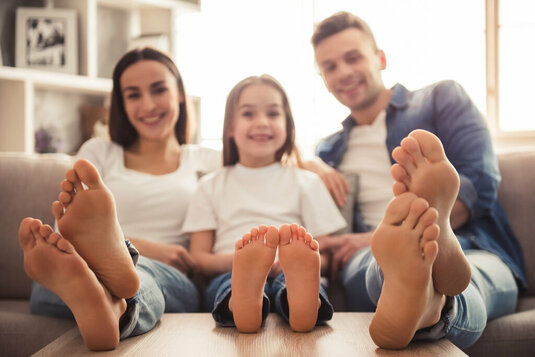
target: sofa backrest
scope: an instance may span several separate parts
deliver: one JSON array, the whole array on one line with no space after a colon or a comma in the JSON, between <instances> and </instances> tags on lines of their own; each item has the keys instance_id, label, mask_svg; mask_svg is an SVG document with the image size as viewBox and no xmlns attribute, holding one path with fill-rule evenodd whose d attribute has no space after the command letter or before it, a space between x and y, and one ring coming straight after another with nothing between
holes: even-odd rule
<instances>
[{"instance_id":1,"label":"sofa backrest","mask_svg":"<svg viewBox=\"0 0 535 357\"><path fill-rule=\"evenodd\" d=\"M0 298L29 298L31 281L25 274L23 266L23 255L17 239L18 227L23 218L29 216L40 219L45 223L53 225L54 221L50 209L52 201L56 200L60 189L59 184L63 178L66 170L72 166L72 158L67 155L58 154L36 155L0 152L0 201L2 205L0 217ZM535 255L535 174L535 149L505 152L498 155L502 179L499 190L499 197L513 229L523 248L529 284L527 295L535 296L535 259L531 258Z\"/></svg>"},{"instance_id":2,"label":"sofa backrest","mask_svg":"<svg viewBox=\"0 0 535 357\"><path fill-rule=\"evenodd\" d=\"M18 153L0 153L0 200L1 204L0 213L0 298L14 299L19 298L29 298L32 281L25 274L23 264L23 253L18 241L18 228L22 219L28 216L40 219L45 223L53 225L54 221L51 211L51 202L56 200L60 189L60 183L64 176L65 171L72 166L72 159L67 155L57 154L33 155Z\"/></svg>"},{"instance_id":3,"label":"sofa backrest","mask_svg":"<svg viewBox=\"0 0 535 357\"><path fill-rule=\"evenodd\" d=\"M528 283L528 289L525 295L535 296L535 248L535 149L532 148L521 151L517 150L499 153L498 157L502 179L499 189L499 198L511 224L512 228L516 235L523 249L524 259L526 264Z\"/></svg>"}]
</instances>

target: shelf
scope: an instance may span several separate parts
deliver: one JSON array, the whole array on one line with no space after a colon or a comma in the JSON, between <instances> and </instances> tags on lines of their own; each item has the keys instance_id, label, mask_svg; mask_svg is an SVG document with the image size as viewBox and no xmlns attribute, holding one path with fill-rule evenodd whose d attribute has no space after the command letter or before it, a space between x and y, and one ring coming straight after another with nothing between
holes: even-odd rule
<instances>
[{"instance_id":1,"label":"shelf","mask_svg":"<svg viewBox=\"0 0 535 357\"><path fill-rule=\"evenodd\" d=\"M4 80L21 81L28 81L34 84L35 88L44 89L53 89L86 94L108 95L111 91L112 87L112 80L110 79L85 77L80 75L74 75L30 69L2 66L0 69L0 81Z\"/></svg>"}]
</instances>

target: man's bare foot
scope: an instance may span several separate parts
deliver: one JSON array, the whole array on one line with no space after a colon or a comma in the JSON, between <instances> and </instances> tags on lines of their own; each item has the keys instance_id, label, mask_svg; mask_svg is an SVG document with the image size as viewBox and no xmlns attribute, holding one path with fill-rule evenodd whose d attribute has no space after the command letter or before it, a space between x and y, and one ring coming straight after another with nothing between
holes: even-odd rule
<instances>
[{"instance_id":1,"label":"man's bare foot","mask_svg":"<svg viewBox=\"0 0 535 357\"><path fill-rule=\"evenodd\" d=\"M231 283L232 289L231 297L229 301L229 308L233 314L234 321L238 330L245 333L253 333L260 329L262 322L262 309L264 288L268 274L274 261L279 241L279 237L277 228L273 226L268 227L263 225L257 229L253 228L250 233L246 234L236 242L234 259L233 259Z\"/></svg>"},{"instance_id":2,"label":"man's bare foot","mask_svg":"<svg viewBox=\"0 0 535 357\"><path fill-rule=\"evenodd\" d=\"M407 191L412 192L428 201L430 205L438 210L439 217L437 222L440 228L440 234L438 239L439 251L437 258L433 266L433 277L435 288L438 292L451 296L459 294L468 286L471 276L471 268L453 231L450 222L450 215L458 194L460 182L457 172L447 158L440 140L432 133L422 130L415 130L401 142L401 146L395 149L392 154L397 163L392 168L392 175L396 181L394 185L394 194L398 195Z\"/></svg>"},{"instance_id":3,"label":"man's bare foot","mask_svg":"<svg viewBox=\"0 0 535 357\"><path fill-rule=\"evenodd\" d=\"M51 226L43 225L38 219L26 218L21 223L19 230L19 242L24 252L24 265L27 275L35 281L57 294L72 311L86 346L92 350L107 350L115 348L119 342L119 320L126 309L126 300L113 297L105 287L100 283L95 275L70 243L52 230Z\"/></svg>"},{"instance_id":4,"label":"man's bare foot","mask_svg":"<svg viewBox=\"0 0 535 357\"><path fill-rule=\"evenodd\" d=\"M317 320L318 310L320 306L319 292L320 278L320 259L318 242L302 227L295 224L290 225L286 224L280 227L279 232L279 259L285 278L287 289L287 295L289 307L289 323L293 330L299 332L304 332L312 330L315 325Z\"/></svg>"},{"instance_id":5,"label":"man's bare foot","mask_svg":"<svg viewBox=\"0 0 535 357\"><path fill-rule=\"evenodd\" d=\"M125 243L125 239L117 219L114 200L112 195L102 181L96 168L87 160L78 160L72 169L66 172L66 178L61 185L63 191L58 196L59 202L55 201L52 206L52 211L58 223L60 234L73 245L78 253L87 263L91 269L114 296L121 298L128 298L135 295L139 287L139 279L131 258ZM82 184L86 185L86 189Z\"/></svg>"},{"instance_id":6,"label":"man's bare foot","mask_svg":"<svg viewBox=\"0 0 535 357\"><path fill-rule=\"evenodd\" d=\"M374 233L371 244L372 252L384 275L384 280L382 289L375 313L370 326L370 334L375 343L381 348L398 349L406 347L410 342L418 329L434 325L439 321L441 311L445 302L445 296L434 290L432 278L432 267L439 249L437 242L439 227L435 223L437 216L437 212L434 208L430 208L425 200L417 197L412 193L403 193L393 199L386 210L384 219Z\"/></svg>"}]
</instances>

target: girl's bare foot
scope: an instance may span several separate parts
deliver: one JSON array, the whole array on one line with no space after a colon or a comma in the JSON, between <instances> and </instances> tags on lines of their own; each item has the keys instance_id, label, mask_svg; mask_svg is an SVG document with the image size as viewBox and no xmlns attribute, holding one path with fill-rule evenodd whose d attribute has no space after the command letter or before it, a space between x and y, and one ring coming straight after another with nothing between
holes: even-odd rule
<instances>
[{"instance_id":1,"label":"girl's bare foot","mask_svg":"<svg viewBox=\"0 0 535 357\"><path fill-rule=\"evenodd\" d=\"M445 154L440 140L433 134L424 130L415 130L401 142L401 146L395 149L392 154L397 163L392 168L392 174L396 182L394 186L394 194L398 195L407 191L412 192L428 201L430 205L438 210L439 217L437 222L440 228L440 234L438 238L439 252L433 267L433 277L435 288L438 292L451 296L459 294L468 286L471 276L471 268L451 227L450 220L450 215L458 194L460 182L457 172L448 160Z\"/></svg>"},{"instance_id":2,"label":"girl's bare foot","mask_svg":"<svg viewBox=\"0 0 535 357\"><path fill-rule=\"evenodd\" d=\"M58 196L59 202L55 201L52 206L52 211L58 223L58 227L63 237L73 245L78 253L87 263L91 269L115 297L128 298L135 295L139 287L139 279L126 245L124 236L117 220L113 196L102 181L96 168L87 160L78 160L72 169L66 172L66 178L61 185L63 191Z\"/></svg>"},{"instance_id":3,"label":"girl's bare foot","mask_svg":"<svg viewBox=\"0 0 535 357\"><path fill-rule=\"evenodd\" d=\"M417 197L412 193L403 193L393 199L386 211L384 219L373 235L371 246L372 252L384 275L384 281L381 293L370 328L370 334L375 343L381 348L398 349L406 347L412 339L417 329L431 326L439 321L441 311L445 301L445 296L434 290L432 278L432 268L439 248L437 242L439 228L435 223L437 216L436 210L429 207L425 200Z\"/></svg>"},{"instance_id":4,"label":"girl's bare foot","mask_svg":"<svg viewBox=\"0 0 535 357\"><path fill-rule=\"evenodd\" d=\"M289 319L290 325L294 331L302 332L309 331L315 326L317 319L318 311L320 304L319 296L320 274L320 259L318 242L314 240L310 234L296 224L291 225L286 224L280 227L279 234L279 259L285 278L287 289L287 295L289 307Z\"/></svg>"},{"instance_id":5,"label":"girl's bare foot","mask_svg":"<svg viewBox=\"0 0 535 357\"><path fill-rule=\"evenodd\" d=\"M273 226L267 227L261 225L258 229L254 228L240 239L236 242L234 258L232 268L232 275L231 282L232 290L231 297L229 301L229 308L232 312L237 329L241 332L250 333L258 331L262 323L262 309L264 288L268 274L274 261L279 241L279 237L277 228Z\"/></svg>"},{"instance_id":6,"label":"girl's bare foot","mask_svg":"<svg viewBox=\"0 0 535 357\"><path fill-rule=\"evenodd\" d=\"M26 218L22 221L19 230L19 240L24 252L24 265L27 275L59 296L62 300L72 311L86 346L92 350L106 350L115 348L119 342L119 319L126 309L126 303L124 299L117 299L100 283L95 275L69 242L53 231L50 226L44 225L38 219Z\"/></svg>"}]
</instances>

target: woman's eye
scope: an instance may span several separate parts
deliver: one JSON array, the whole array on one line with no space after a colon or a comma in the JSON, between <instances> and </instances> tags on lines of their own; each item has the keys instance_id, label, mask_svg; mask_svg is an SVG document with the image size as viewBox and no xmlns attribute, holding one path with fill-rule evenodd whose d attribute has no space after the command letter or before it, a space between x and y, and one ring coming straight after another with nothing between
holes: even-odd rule
<instances>
[{"instance_id":1,"label":"woman's eye","mask_svg":"<svg viewBox=\"0 0 535 357\"><path fill-rule=\"evenodd\" d=\"M126 98L131 99L136 99L140 97L141 96L137 93L131 93L127 95Z\"/></svg>"}]
</instances>

